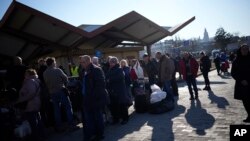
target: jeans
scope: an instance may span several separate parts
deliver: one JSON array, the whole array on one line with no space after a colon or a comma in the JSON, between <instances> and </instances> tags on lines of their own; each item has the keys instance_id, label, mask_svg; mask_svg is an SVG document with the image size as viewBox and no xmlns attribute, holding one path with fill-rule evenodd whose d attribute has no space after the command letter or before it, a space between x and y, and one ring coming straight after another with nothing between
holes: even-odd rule
<instances>
[{"instance_id":1,"label":"jeans","mask_svg":"<svg viewBox=\"0 0 250 141\"><path fill-rule=\"evenodd\" d=\"M45 136L43 122L42 124L41 118L39 112L25 112L24 115L25 119L27 119L30 125L32 131L31 134L30 139L31 141L35 141L35 140L37 141L41 139L41 137L44 137Z\"/></svg>"},{"instance_id":2,"label":"jeans","mask_svg":"<svg viewBox=\"0 0 250 141\"><path fill-rule=\"evenodd\" d=\"M84 141L88 141L95 136L102 136L104 132L104 125L103 114L103 110L99 109L97 109L93 111L88 111L83 109L82 112L83 131L84 135Z\"/></svg>"},{"instance_id":3,"label":"jeans","mask_svg":"<svg viewBox=\"0 0 250 141\"><path fill-rule=\"evenodd\" d=\"M192 85L196 96L198 96L198 91L195 77L191 75L187 75L186 82L188 86L189 92L191 97L193 97L193 91L191 85Z\"/></svg>"},{"instance_id":4,"label":"jeans","mask_svg":"<svg viewBox=\"0 0 250 141\"><path fill-rule=\"evenodd\" d=\"M73 113L71 103L69 97L67 96L66 95L63 91L64 90L60 90L59 92L51 94L51 97L54 109L54 114L56 125L56 127L60 127L61 125L62 120L61 117L61 106L65 106L64 107L66 111L67 119L69 124L72 125L73 123Z\"/></svg>"}]
</instances>

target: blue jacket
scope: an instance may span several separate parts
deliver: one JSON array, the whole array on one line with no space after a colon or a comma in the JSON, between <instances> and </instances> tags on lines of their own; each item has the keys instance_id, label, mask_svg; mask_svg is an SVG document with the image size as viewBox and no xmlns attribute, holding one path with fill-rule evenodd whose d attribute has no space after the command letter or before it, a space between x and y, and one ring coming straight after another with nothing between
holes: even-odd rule
<instances>
[{"instance_id":1,"label":"blue jacket","mask_svg":"<svg viewBox=\"0 0 250 141\"><path fill-rule=\"evenodd\" d=\"M126 86L130 86L131 82L130 73L130 68L128 67L124 67L122 68L125 75L125 82Z\"/></svg>"}]
</instances>

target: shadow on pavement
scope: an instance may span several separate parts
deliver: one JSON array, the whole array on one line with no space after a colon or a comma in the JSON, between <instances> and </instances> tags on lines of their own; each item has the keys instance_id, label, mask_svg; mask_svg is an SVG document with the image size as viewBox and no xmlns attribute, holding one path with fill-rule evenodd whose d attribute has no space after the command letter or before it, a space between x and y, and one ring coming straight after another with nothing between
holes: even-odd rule
<instances>
[{"instance_id":1,"label":"shadow on pavement","mask_svg":"<svg viewBox=\"0 0 250 141\"><path fill-rule=\"evenodd\" d=\"M219 108L226 109L226 106L230 105L229 104L229 103L226 98L217 96L218 95L215 95L213 91L208 91L208 97L211 101L212 104L215 104L213 103L217 104L218 109Z\"/></svg>"},{"instance_id":2,"label":"shadow on pavement","mask_svg":"<svg viewBox=\"0 0 250 141\"><path fill-rule=\"evenodd\" d=\"M153 129L152 133L152 137L151 140L156 141L160 141L164 140L169 141L173 141L175 140L173 130L173 118L174 118L185 112L186 108L185 107L181 105L177 105L177 102L175 105L175 109L163 115L152 115L155 116L156 120L152 120L154 119L148 121L148 126L151 126ZM159 118L156 117L158 116Z\"/></svg>"},{"instance_id":3,"label":"shadow on pavement","mask_svg":"<svg viewBox=\"0 0 250 141\"><path fill-rule=\"evenodd\" d=\"M222 81L210 81L210 82L211 85L216 84L214 85L219 84L228 84L226 82ZM187 86L186 82L184 81L180 83L176 83L178 84L178 88ZM197 81L197 85L205 85L205 82L203 81Z\"/></svg>"},{"instance_id":4,"label":"shadow on pavement","mask_svg":"<svg viewBox=\"0 0 250 141\"><path fill-rule=\"evenodd\" d=\"M226 82L222 81L210 81L211 86L212 85L221 84L228 84ZM203 81L197 81L197 85L205 85L205 82Z\"/></svg>"},{"instance_id":5,"label":"shadow on pavement","mask_svg":"<svg viewBox=\"0 0 250 141\"><path fill-rule=\"evenodd\" d=\"M106 128L105 137L104 141L115 141L128 138L131 140L152 140L159 141L163 140L172 141L174 140L173 127L172 129L173 123L172 119L185 112L185 107L180 105L176 105L175 109L166 113L153 115L148 113L140 114L134 112L131 114L129 122L125 125L117 125L113 126L111 125ZM129 135L133 133L137 132L138 136L136 137L132 137ZM148 134L150 132L153 134ZM143 132L142 130L143 127Z\"/></svg>"},{"instance_id":6,"label":"shadow on pavement","mask_svg":"<svg viewBox=\"0 0 250 141\"><path fill-rule=\"evenodd\" d=\"M225 75L222 74L220 75L219 76L223 79L232 79L231 74L226 74L228 75L223 74Z\"/></svg>"},{"instance_id":7,"label":"shadow on pavement","mask_svg":"<svg viewBox=\"0 0 250 141\"><path fill-rule=\"evenodd\" d=\"M210 128L214 125L215 119L211 114L208 114L206 110L202 108L201 104L199 99L195 100L192 100L191 103L190 107L187 111L186 115L185 116L187 123L191 125L194 128L196 128L196 133L199 135L206 135L206 134L205 130Z\"/></svg>"}]
</instances>

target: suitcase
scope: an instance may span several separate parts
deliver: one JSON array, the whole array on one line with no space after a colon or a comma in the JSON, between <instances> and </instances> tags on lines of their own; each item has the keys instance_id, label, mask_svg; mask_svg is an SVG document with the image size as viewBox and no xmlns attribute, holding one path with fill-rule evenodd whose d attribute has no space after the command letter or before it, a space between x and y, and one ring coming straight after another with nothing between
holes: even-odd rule
<instances>
[{"instance_id":1,"label":"suitcase","mask_svg":"<svg viewBox=\"0 0 250 141\"><path fill-rule=\"evenodd\" d=\"M134 97L134 108L137 113L144 113L148 111L149 99L149 94L145 89L145 82L143 80L139 80L138 82L138 86L135 88L134 89L135 96Z\"/></svg>"}]
</instances>

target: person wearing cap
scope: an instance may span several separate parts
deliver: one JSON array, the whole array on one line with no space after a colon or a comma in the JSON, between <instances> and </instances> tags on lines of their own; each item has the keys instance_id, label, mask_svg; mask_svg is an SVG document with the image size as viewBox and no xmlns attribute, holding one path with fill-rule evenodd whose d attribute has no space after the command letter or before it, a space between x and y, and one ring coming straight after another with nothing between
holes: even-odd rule
<instances>
[{"instance_id":1,"label":"person wearing cap","mask_svg":"<svg viewBox=\"0 0 250 141\"><path fill-rule=\"evenodd\" d=\"M200 59L200 71L201 71L205 81L205 88L204 86L203 90L211 90L210 85L210 83L208 75L209 72L211 67L211 62L209 58L205 53L205 52L202 51L200 54L201 58Z\"/></svg>"},{"instance_id":2,"label":"person wearing cap","mask_svg":"<svg viewBox=\"0 0 250 141\"><path fill-rule=\"evenodd\" d=\"M238 100L242 100L243 104L248 116L247 117L243 122L245 122L250 123L250 82L250 54L249 47L247 44L243 44L238 50L236 59L233 62L231 72L232 77L236 80L234 92L234 98Z\"/></svg>"}]
</instances>

